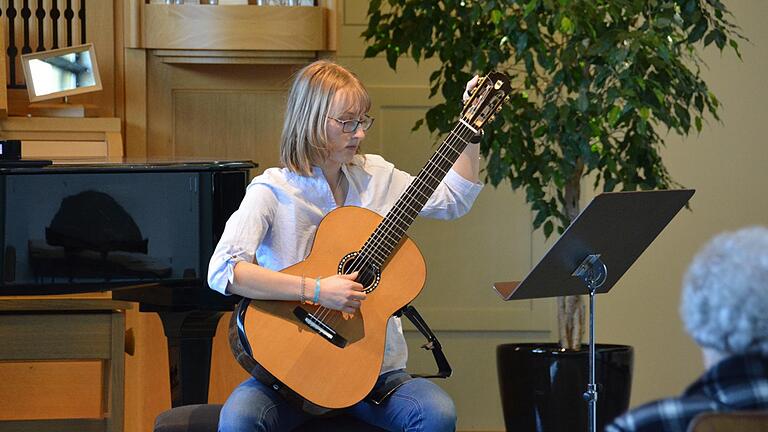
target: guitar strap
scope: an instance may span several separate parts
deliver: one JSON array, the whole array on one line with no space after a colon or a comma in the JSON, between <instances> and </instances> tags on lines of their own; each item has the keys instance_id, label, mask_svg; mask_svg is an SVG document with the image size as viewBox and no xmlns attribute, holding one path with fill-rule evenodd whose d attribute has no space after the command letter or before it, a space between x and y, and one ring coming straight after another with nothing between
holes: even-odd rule
<instances>
[{"instance_id":1,"label":"guitar strap","mask_svg":"<svg viewBox=\"0 0 768 432\"><path fill-rule=\"evenodd\" d=\"M413 305L408 305L399 311L407 317L422 334L427 339L427 343L421 346L422 348L432 352L438 369L437 374L427 375L414 375L414 377L433 378L449 378L452 374L452 369L447 359L442 350L442 347L438 339Z\"/></svg>"},{"instance_id":2,"label":"guitar strap","mask_svg":"<svg viewBox=\"0 0 768 432\"><path fill-rule=\"evenodd\" d=\"M416 374L410 375L406 373L396 374L384 377L383 382L375 387L365 399L377 405L380 404L398 388L413 378L446 378L450 377L452 373L452 369L447 359L442 350L442 345L413 305L407 305L394 314L396 316L405 315L428 341L421 347L432 352L438 369L437 373L429 375Z\"/></svg>"}]
</instances>

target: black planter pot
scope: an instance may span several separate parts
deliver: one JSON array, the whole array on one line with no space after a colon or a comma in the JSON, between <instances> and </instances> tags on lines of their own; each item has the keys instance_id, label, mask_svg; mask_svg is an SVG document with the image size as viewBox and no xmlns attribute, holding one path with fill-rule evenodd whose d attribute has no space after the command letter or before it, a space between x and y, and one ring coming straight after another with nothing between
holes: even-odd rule
<instances>
[{"instance_id":1,"label":"black planter pot","mask_svg":"<svg viewBox=\"0 0 768 432\"><path fill-rule=\"evenodd\" d=\"M571 432L588 431L588 405L583 396L589 381L589 354L587 345L580 351L564 351L556 344L541 344L506 344L497 346L497 365L506 430L510 432ZM607 424L628 408L631 389L631 378L633 359L632 346L596 344L596 380L598 384L597 417L597 430L602 431Z\"/></svg>"}]
</instances>

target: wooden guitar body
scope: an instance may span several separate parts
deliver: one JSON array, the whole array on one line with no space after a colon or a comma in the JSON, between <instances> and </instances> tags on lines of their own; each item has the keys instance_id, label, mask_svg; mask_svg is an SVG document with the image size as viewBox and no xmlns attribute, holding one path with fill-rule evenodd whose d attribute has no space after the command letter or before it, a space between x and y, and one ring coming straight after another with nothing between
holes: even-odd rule
<instances>
[{"instance_id":1,"label":"wooden guitar body","mask_svg":"<svg viewBox=\"0 0 768 432\"><path fill-rule=\"evenodd\" d=\"M297 302L251 300L244 314L242 325L254 360L285 385L305 399L318 406L332 409L350 406L362 400L373 388L382 365L388 319L417 296L424 286L426 274L425 262L415 243L405 236L400 241L381 272L381 278L355 315L349 315L323 308L316 313L317 306L301 305ZM326 277L340 272L340 265L345 256L360 249L383 218L370 210L357 207L341 207L329 213L319 225L310 254L305 260L281 271L307 277L307 297L312 296L315 277ZM337 346L298 318L295 313L297 306L324 319L346 342L344 347Z\"/></svg>"}]
</instances>

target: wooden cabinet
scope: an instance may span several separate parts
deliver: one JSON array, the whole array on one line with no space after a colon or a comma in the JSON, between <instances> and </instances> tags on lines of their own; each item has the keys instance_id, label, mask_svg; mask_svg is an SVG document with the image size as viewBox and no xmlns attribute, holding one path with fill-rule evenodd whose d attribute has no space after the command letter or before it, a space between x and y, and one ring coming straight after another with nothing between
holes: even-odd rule
<instances>
[{"instance_id":1,"label":"wooden cabinet","mask_svg":"<svg viewBox=\"0 0 768 432\"><path fill-rule=\"evenodd\" d=\"M338 31L337 12L343 5L339 0L317 0L318 6L287 6L180 4L150 4L142 0L125 0L123 11L125 50L125 131L126 155L135 157L154 156L210 157L235 156L270 164L277 162L276 150L284 99L290 77L299 67L319 58L334 55ZM202 128L204 133L191 133ZM262 148L254 149L255 142Z\"/></svg>"},{"instance_id":2,"label":"wooden cabinet","mask_svg":"<svg viewBox=\"0 0 768 432\"><path fill-rule=\"evenodd\" d=\"M273 6L184 4L179 5L151 4L133 1L127 18L127 48L152 49L158 55L174 63L273 63L300 62L317 57L319 52L335 51L334 8L325 6Z\"/></svg>"},{"instance_id":3,"label":"wooden cabinet","mask_svg":"<svg viewBox=\"0 0 768 432\"><path fill-rule=\"evenodd\" d=\"M5 298L0 301L0 371L4 389L0 393L3 409L0 418L0 431L44 431L65 430L122 432L124 416L124 364L125 310L131 307L130 303L101 299L38 298ZM100 394L82 386L82 382L91 384L100 377L101 383L96 382ZM66 372L75 373L72 377L63 376Z\"/></svg>"}]
</instances>

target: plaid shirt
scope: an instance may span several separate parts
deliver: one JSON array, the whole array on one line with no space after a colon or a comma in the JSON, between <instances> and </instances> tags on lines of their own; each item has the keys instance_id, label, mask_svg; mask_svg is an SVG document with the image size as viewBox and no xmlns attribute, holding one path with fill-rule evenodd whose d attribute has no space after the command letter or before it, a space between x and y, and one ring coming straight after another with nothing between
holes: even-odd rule
<instances>
[{"instance_id":1,"label":"plaid shirt","mask_svg":"<svg viewBox=\"0 0 768 432\"><path fill-rule=\"evenodd\" d=\"M605 432L626 432L630 431L643 432L686 432L689 423L699 413L713 411L727 411L768 409L768 357L758 354L749 354L729 357L708 370L679 397L652 402L630 411L619 417L611 424L606 427Z\"/></svg>"}]
</instances>

